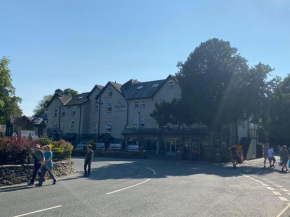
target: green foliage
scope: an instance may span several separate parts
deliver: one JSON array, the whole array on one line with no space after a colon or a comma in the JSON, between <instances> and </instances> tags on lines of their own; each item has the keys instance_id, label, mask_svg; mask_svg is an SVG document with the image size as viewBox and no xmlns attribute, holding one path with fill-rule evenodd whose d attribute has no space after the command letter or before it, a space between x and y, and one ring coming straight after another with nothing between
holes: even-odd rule
<instances>
[{"instance_id":1,"label":"green foliage","mask_svg":"<svg viewBox=\"0 0 290 217\"><path fill-rule=\"evenodd\" d=\"M78 95L78 92L77 91L70 88L66 88L65 90L64 88L63 94L67 96L71 96L72 97Z\"/></svg>"},{"instance_id":2,"label":"green foliage","mask_svg":"<svg viewBox=\"0 0 290 217\"><path fill-rule=\"evenodd\" d=\"M92 149L95 150L96 150L96 145L95 141L92 140L88 142L87 145L92 145Z\"/></svg>"},{"instance_id":3,"label":"green foliage","mask_svg":"<svg viewBox=\"0 0 290 217\"><path fill-rule=\"evenodd\" d=\"M0 60L0 122L1 124L5 124L7 120L9 120L10 115L22 115L22 111L17 103L21 103L22 99L19 97L15 96L15 89L12 84L11 73L11 72L8 67L10 61L8 58L4 57Z\"/></svg>"},{"instance_id":4,"label":"green foliage","mask_svg":"<svg viewBox=\"0 0 290 217\"><path fill-rule=\"evenodd\" d=\"M52 149L52 151L63 152L68 152L72 151L74 147L70 143L65 141L66 140L58 140L60 141L56 141L51 143Z\"/></svg>"},{"instance_id":5,"label":"green foliage","mask_svg":"<svg viewBox=\"0 0 290 217\"><path fill-rule=\"evenodd\" d=\"M34 110L34 117L41 117L46 113L48 104L51 100L53 97L53 95L45 95L42 100L38 102L38 104Z\"/></svg>"},{"instance_id":6,"label":"green foliage","mask_svg":"<svg viewBox=\"0 0 290 217\"><path fill-rule=\"evenodd\" d=\"M46 136L42 136L44 137L40 137L39 140L40 145L44 146L45 145L50 145L52 141Z\"/></svg>"}]
</instances>

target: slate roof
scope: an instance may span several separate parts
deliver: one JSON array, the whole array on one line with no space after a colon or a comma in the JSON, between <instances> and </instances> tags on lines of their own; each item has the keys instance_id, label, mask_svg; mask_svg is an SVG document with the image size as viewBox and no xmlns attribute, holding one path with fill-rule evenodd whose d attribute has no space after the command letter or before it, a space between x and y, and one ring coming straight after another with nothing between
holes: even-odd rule
<instances>
[{"instance_id":1,"label":"slate roof","mask_svg":"<svg viewBox=\"0 0 290 217\"><path fill-rule=\"evenodd\" d=\"M118 83L113 82L109 82L111 85L115 87L117 91L119 91L122 95L122 85Z\"/></svg>"},{"instance_id":2,"label":"slate roof","mask_svg":"<svg viewBox=\"0 0 290 217\"><path fill-rule=\"evenodd\" d=\"M100 91L105 87L101 85L95 85L94 87L90 92L87 97L88 99L92 93L93 93L96 88L98 88Z\"/></svg>"},{"instance_id":3,"label":"slate roof","mask_svg":"<svg viewBox=\"0 0 290 217\"><path fill-rule=\"evenodd\" d=\"M58 97L58 98L64 106L71 98L70 96L60 96L62 97Z\"/></svg>"},{"instance_id":4,"label":"slate roof","mask_svg":"<svg viewBox=\"0 0 290 217\"><path fill-rule=\"evenodd\" d=\"M73 99L72 97L70 101L65 104L66 106L79 105L83 104L89 101L89 99L87 99L87 97L90 93L91 92L87 92L85 93L79 94L73 97Z\"/></svg>"},{"instance_id":5,"label":"slate roof","mask_svg":"<svg viewBox=\"0 0 290 217\"><path fill-rule=\"evenodd\" d=\"M125 91L126 99L130 99L145 98L152 98L159 89L160 86L164 83L166 79L161 79L163 80L150 81L146 82L132 83L131 86L127 87ZM153 87L153 85L156 85L156 87Z\"/></svg>"}]
</instances>

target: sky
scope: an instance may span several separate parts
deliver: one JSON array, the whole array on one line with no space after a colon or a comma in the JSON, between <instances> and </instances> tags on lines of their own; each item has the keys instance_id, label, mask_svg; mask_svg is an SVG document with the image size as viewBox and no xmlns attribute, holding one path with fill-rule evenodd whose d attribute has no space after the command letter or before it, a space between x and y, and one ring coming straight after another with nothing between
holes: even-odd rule
<instances>
[{"instance_id":1,"label":"sky","mask_svg":"<svg viewBox=\"0 0 290 217\"><path fill-rule=\"evenodd\" d=\"M188 56L200 43L212 38L219 38L230 42L232 46L237 48L239 53L246 58L251 66L261 62L276 69L271 75L285 78L290 72L290 1L286 0L142 0L66 0L34 1L0 0L1 4L0 23L0 58L6 55L11 61L9 67L12 74L13 84L16 89L16 95L22 98L21 106L24 115L29 116L33 115L33 110L44 95L53 94L56 89L72 88L80 92L90 92L96 83L104 86L108 81L115 81L122 84L131 79L137 79L141 81L164 79L170 74L174 75L178 70L176 66L179 60L184 62Z\"/></svg>"}]
</instances>

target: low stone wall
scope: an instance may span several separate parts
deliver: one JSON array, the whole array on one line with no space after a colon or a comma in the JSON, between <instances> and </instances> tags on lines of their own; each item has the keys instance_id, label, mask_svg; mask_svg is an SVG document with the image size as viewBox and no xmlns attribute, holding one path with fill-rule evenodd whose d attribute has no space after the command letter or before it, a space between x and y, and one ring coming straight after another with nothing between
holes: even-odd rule
<instances>
[{"instance_id":1,"label":"low stone wall","mask_svg":"<svg viewBox=\"0 0 290 217\"><path fill-rule=\"evenodd\" d=\"M33 172L34 165L32 164L23 164L21 165L0 165L0 187L9 185L13 185L17 184L26 183L30 182ZM71 160L66 160L62 161L54 162L53 172L56 177L66 176L75 172L75 170L73 166L73 161ZM49 179L48 173L46 173L46 179ZM38 175L36 179L37 181L38 179Z\"/></svg>"}]
</instances>

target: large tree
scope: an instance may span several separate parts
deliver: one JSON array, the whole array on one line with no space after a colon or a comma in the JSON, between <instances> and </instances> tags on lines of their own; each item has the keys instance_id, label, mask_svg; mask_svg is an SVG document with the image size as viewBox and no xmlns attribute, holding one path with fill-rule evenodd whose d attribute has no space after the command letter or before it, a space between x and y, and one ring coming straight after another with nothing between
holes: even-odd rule
<instances>
[{"instance_id":1,"label":"large tree","mask_svg":"<svg viewBox=\"0 0 290 217\"><path fill-rule=\"evenodd\" d=\"M260 63L252 67L249 67L246 59L238 54L237 49L231 46L229 42L217 39L212 39L202 43L192 52L184 63L178 62L179 71L176 76L180 83L182 91L182 99L178 104L179 115L178 120L183 120L184 123L189 126L195 123L201 123L209 127L211 132L219 132L224 125L250 119L258 121L263 114L262 110L268 102L267 97L271 92L273 80L267 81L268 74L273 70L270 66ZM155 108L155 114L158 114L158 110L162 109L160 106Z\"/></svg>"},{"instance_id":2,"label":"large tree","mask_svg":"<svg viewBox=\"0 0 290 217\"><path fill-rule=\"evenodd\" d=\"M7 120L9 120L10 115L21 115L22 111L17 103L21 103L22 99L21 98L16 96L15 93L15 89L12 84L11 73L11 72L8 67L10 61L8 58L4 57L0 60L0 122L1 124L5 124Z\"/></svg>"},{"instance_id":3,"label":"large tree","mask_svg":"<svg viewBox=\"0 0 290 217\"><path fill-rule=\"evenodd\" d=\"M45 114L47 110L47 107L49 103L53 97L55 95L45 95L42 100L39 101L35 109L34 110L34 117L44 117ZM63 95L72 97L78 95L78 92L76 90L69 88L67 88L63 90Z\"/></svg>"}]
</instances>

